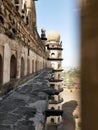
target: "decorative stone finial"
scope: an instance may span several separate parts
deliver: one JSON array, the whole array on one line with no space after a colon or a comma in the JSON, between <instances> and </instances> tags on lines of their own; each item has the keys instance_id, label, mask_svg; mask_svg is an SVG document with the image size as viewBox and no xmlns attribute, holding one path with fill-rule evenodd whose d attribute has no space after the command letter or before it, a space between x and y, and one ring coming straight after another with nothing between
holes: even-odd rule
<instances>
[{"instance_id":1,"label":"decorative stone finial","mask_svg":"<svg viewBox=\"0 0 98 130\"><path fill-rule=\"evenodd\" d=\"M43 40L47 40L45 32L47 31L43 28L41 30L41 39Z\"/></svg>"},{"instance_id":2,"label":"decorative stone finial","mask_svg":"<svg viewBox=\"0 0 98 130\"><path fill-rule=\"evenodd\" d=\"M45 34L46 30L43 28L42 27L41 32Z\"/></svg>"}]
</instances>

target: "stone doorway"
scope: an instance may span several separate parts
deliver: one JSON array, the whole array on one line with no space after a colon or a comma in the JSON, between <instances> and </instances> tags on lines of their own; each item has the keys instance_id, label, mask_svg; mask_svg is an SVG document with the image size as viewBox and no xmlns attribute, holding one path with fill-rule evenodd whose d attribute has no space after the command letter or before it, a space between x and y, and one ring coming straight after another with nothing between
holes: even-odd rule
<instances>
[{"instance_id":1,"label":"stone doorway","mask_svg":"<svg viewBox=\"0 0 98 130\"><path fill-rule=\"evenodd\" d=\"M16 78L16 73L17 63L16 58L13 54L11 57L10 64L10 78L12 79Z\"/></svg>"},{"instance_id":2,"label":"stone doorway","mask_svg":"<svg viewBox=\"0 0 98 130\"><path fill-rule=\"evenodd\" d=\"M32 73L34 73L34 60L32 60Z\"/></svg>"},{"instance_id":3,"label":"stone doorway","mask_svg":"<svg viewBox=\"0 0 98 130\"><path fill-rule=\"evenodd\" d=\"M23 57L21 59L21 77L25 76L24 75L25 67L25 63Z\"/></svg>"},{"instance_id":4,"label":"stone doorway","mask_svg":"<svg viewBox=\"0 0 98 130\"><path fill-rule=\"evenodd\" d=\"M27 73L29 76L30 72L30 60L28 58L27 63Z\"/></svg>"},{"instance_id":5,"label":"stone doorway","mask_svg":"<svg viewBox=\"0 0 98 130\"><path fill-rule=\"evenodd\" d=\"M37 59L35 62L35 72L37 72Z\"/></svg>"}]
</instances>

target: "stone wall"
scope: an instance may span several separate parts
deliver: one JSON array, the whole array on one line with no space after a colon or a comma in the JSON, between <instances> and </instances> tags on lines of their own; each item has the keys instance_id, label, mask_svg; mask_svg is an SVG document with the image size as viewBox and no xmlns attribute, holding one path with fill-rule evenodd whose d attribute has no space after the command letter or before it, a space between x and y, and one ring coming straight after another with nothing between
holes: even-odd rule
<instances>
[{"instance_id":1,"label":"stone wall","mask_svg":"<svg viewBox=\"0 0 98 130\"><path fill-rule=\"evenodd\" d=\"M0 86L13 81L13 80L16 81L22 78L27 76L36 74L37 73L41 70L46 68L47 66L47 54L44 49L44 44L43 44L35 26L36 26L36 14L34 1L29 0L27 4L29 3L31 4L27 6L25 5L24 1L22 4L21 1L17 1L18 3L13 2L15 1L8 0L2 1L0 0L0 5L1 3L0 10L0 64ZM30 10L31 14L27 14L27 8L29 8L29 6L31 7ZM28 24L25 20L25 18L26 17L30 17ZM22 6L26 6L25 7L22 9ZM26 16L24 17L23 16L24 14ZM33 18L35 18L34 22L33 19Z\"/></svg>"},{"instance_id":2,"label":"stone wall","mask_svg":"<svg viewBox=\"0 0 98 130\"><path fill-rule=\"evenodd\" d=\"M14 78L19 79L21 76L21 70L23 66L21 68L22 62L21 64L21 60L23 57L24 65L24 76L29 75L27 74L32 74L32 72L35 72L40 70L44 68L43 63L43 58L32 51L30 50L28 50L28 48L23 46L19 43L17 41L11 40L6 36L2 34L0 34L0 40L1 38L0 45L1 45L0 48L3 48L1 49L1 53L0 53L1 55L3 51L3 57L2 55L3 63L3 84L4 84L10 81L10 77L11 69L13 69L13 70L15 69L10 67L11 61L11 57L14 56L16 61L16 77ZM37 61L37 64L34 63ZM37 67L37 70L34 69Z\"/></svg>"}]
</instances>

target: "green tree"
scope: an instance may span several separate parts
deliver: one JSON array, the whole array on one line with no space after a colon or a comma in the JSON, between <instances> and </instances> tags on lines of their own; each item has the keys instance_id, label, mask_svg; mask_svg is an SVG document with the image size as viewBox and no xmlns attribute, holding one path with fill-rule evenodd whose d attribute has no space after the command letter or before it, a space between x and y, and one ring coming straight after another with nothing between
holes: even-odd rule
<instances>
[{"instance_id":1,"label":"green tree","mask_svg":"<svg viewBox=\"0 0 98 130\"><path fill-rule=\"evenodd\" d=\"M80 69L78 68L72 68L68 70L64 70L62 73L63 80L65 85L70 89L71 89L74 83L73 79L76 78L80 78Z\"/></svg>"}]
</instances>

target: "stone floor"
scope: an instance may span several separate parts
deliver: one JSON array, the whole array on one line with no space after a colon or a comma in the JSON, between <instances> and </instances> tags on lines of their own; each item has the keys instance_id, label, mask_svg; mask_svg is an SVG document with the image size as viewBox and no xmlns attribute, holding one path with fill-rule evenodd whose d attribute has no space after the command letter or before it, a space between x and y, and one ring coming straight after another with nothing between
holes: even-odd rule
<instances>
[{"instance_id":1,"label":"stone floor","mask_svg":"<svg viewBox=\"0 0 98 130\"><path fill-rule=\"evenodd\" d=\"M15 90L12 91L4 97L3 98L0 102L0 130L35 130L35 128L39 127L39 124L42 128L45 120L45 114L44 112L47 108L48 99L49 93L48 95L49 90L51 93L51 90L48 79L50 78L50 70L45 70L42 72L37 76L33 79L23 85L19 87Z\"/></svg>"}]
</instances>

